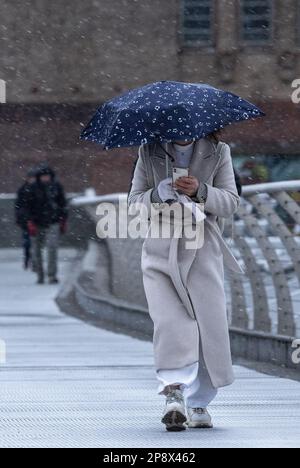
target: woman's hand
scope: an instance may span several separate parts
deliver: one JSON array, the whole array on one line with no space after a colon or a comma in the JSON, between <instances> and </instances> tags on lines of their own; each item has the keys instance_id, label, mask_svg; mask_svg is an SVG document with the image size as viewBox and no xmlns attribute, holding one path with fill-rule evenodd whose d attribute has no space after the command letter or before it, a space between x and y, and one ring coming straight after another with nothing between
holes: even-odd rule
<instances>
[{"instance_id":1,"label":"woman's hand","mask_svg":"<svg viewBox=\"0 0 300 468\"><path fill-rule=\"evenodd\" d=\"M197 194L199 187L199 182L197 178L193 176L188 176L186 177L181 177L177 179L174 185L175 189L188 196L191 197L195 196Z\"/></svg>"}]
</instances>

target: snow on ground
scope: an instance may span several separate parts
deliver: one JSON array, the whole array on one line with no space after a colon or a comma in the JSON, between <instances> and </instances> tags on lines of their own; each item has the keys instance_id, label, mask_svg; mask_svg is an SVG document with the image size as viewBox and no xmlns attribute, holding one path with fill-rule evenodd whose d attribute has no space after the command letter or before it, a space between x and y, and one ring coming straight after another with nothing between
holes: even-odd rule
<instances>
[{"instance_id":1,"label":"snow on ground","mask_svg":"<svg viewBox=\"0 0 300 468\"><path fill-rule=\"evenodd\" d=\"M166 433L160 422L163 401L156 393L156 384L153 371L152 347L150 343L98 329L60 313L53 300L57 292L57 286L36 286L34 274L24 272L21 267L21 252L16 250L0 250L0 339L5 340L7 347L7 363L0 367L0 447L238 447L300 447L300 383L263 375L240 367L236 367L237 382L231 387L221 390L211 409L216 429L207 431L191 430L181 433ZM61 254L61 275L65 275L75 252L64 250Z\"/></svg>"}]
</instances>

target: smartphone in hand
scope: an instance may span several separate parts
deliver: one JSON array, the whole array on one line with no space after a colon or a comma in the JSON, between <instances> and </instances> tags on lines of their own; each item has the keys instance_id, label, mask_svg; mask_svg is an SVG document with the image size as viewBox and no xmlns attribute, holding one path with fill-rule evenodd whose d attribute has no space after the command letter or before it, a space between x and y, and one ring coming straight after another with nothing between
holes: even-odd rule
<instances>
[{"instance_id":1,"label":"smartphone in hand","mask_svg":"<svg viewBox=\"0 0 300 468\"><path fill-rule=\"evenodd\" d=\"M187 168L182 168L174 167L173 170L173 183L175 183L178 178L183 177L187 177L189 174L189 169Z\"/></svg>"}]
</instances>

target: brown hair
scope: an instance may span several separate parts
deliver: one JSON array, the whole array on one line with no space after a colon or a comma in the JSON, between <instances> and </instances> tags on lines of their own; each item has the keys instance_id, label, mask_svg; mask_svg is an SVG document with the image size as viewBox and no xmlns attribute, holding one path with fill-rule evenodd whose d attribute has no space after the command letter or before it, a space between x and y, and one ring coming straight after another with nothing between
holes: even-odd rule
<instances>
[{"instance_id":1,"label":"brown hair","mask_svg":"<svg viewBox=\"0 0 300 468\"><path fill-rule=\"evenodd\" d=\"M218 144L221 138L221 130L220 130L213 132L206 137L211 141L216 144Z\"/></svg>"}]
</instances>

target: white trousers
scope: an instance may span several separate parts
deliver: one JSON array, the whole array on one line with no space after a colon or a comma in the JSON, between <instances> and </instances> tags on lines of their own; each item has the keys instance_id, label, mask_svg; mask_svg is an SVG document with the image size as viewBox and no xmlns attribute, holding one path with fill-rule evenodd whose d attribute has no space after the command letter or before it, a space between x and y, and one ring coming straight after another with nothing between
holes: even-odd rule
<instances>
[{"instance_id":1,"label":"white trousers","mask_svg":"<svg viewBox=\"0 0 300 468\"><path fill-rule=\"evenodd\" d=\"M213 387L212 383L207 370L203 362L200 361L180 369L162 370L157 371L157 377L159 381L158 392L159 394L163 394L164 389L166 386L175 384L179 385L182 390L188 407L191 408L207 408L217 395L218 391L217 389Z\"/></svg>"}]
</instances>

